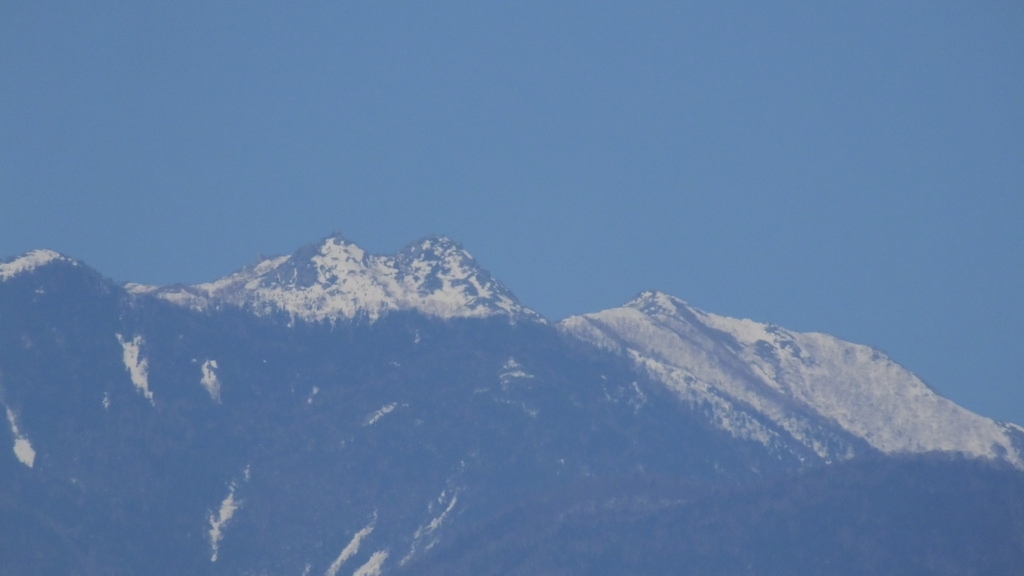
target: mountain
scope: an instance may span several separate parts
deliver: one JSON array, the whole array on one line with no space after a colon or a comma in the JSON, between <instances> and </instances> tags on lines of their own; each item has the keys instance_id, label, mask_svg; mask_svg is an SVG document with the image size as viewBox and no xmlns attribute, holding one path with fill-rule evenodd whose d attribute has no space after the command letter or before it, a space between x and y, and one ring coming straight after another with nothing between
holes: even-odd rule
<instances>
[{"instance_id":1,"label":"mountain","mask_svg":"<svg viewBox=\"0 0 1024 576\"><path fill-rule=\"evenodd\" d=\"M318 245L308 245L292 255L263 260L234 274L207 284L161 288L129 283L128 290L136 294L148 294L198 310L226 306L243 307L258 315L281 313L306 321L333 321L363 317L374 320L389 312L411 310L439 318L476 318L503 316L515 320L541 318L538 314L520 305L509 290L491 278L459 244L444 237L430 237L410 245L395 255L371 255L339 235L326 239Z\"/></svg>"},{"instance_id":2,"label":"mountain","mask_svg":"<svg viewBox=\"0 0 1024 576\"><path fill-rule=\"evenodd\" d=\"M629 357L634 365L693 405L702 407L710 420L737 437L754 439L770 447L798 443L828 461L845 460L857 452L849 437L861 439L875 449L888 454L940 451L960 453L979 458L1005 459L1018 468L1023 467L1024 429L1014 424L1000 424L966 410L931 390L923 381L878 350L820 333L801 334L773 325L718 316L693 308L675 297L647 291L622 307L565 319L557 325L565 333Z\"/></svg>"},{"instance_id":3,"label":"mountain","mask_svg":"<svg viewBox=\"0 0 1024 576\"><path fill-rule=\"evenodd\" d=\"M606 500L662 502L661 492L772 494L818 470L851 470L880 460L898 478L928 478L903 461L907 452L960 454L945 473L977 479L952 497L967 510L986 511L996 499L1009 507L987 527L1015 537L1024 519L1001 487L1020 480L1022 430L969 413L937 395L882 354L820 334L797 334L772 326L706 314L664 294L645 293L622 308L551 322L524 306L455 242L438 236L416 242L394 255L370 255L338 235L285 256L269 258L209 284L161 287L114 283L83 263L51 251L35 251L0 264L0 399L8 424L0 433L10 450L0 460L0 567L4 574L381 574L432 570L471 533L490 534L515 511L559 495L549 512L579 505L580 487L598 483ZM958 533L929 525L931 501L907 504L907 529L926 547ZM636 517L601 514L578 547L615 542ZM873 473L852 493L827 472L814 491L869 501L879 485ZM512 528L550 530L575 516L531 516ZM767 502L759 495L721 509L731 523ZM719 540L702 544L723 553L741 537L724 531ZM673 525L673 508L657 505L643 513ZM841 526L855 540L874 528L851 521ZM480 549L497 562L505 549L484 543ZM656 534L670 540L693 529L673 528ZM1024 559L1024 548L1012 548L1003 556Z\"/></svg>"}]
</instances>

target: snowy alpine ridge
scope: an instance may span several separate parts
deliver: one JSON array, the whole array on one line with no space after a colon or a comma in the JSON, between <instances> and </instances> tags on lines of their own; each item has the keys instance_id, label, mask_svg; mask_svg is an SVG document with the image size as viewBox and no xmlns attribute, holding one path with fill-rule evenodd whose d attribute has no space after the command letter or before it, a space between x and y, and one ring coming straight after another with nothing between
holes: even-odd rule
<instances>
[{"instance_id":1,"label":"snowy alpine ridge","mask_svg":"<svg viewBox=\"0 0 1024 576\"><path fill-rule=\"evenodd\" d=\"M2 575L69 574L402 576L408 574L700 573L803 574L841 558L853 559L844 574L916 574L956 565L948 574L1008 574L1024 560L1024 428L975 415L930 390L921 380L877 350L818 333L796 333L776 326L706 313L664 293L645 292L621 307L549 323L519 302L456 243L440 236L419 240L393 255L372 255L337 235L284 256L265 259L212 283L161 287L115 283L82 262L42 249L0 263L0 422L0 544ZM802 558L804 566L773 569L771 561ZM628 550L618 565L605 551ZM593 550L595 570L582 562Z\"/></svg>"},{"instance_id":2,"label":"snowy alpine ridge","mask_svg":"<svg viewBox=\"0 0 1024 576\"><path fill-rule=\"evenodd\" d=\"M53 262L64 262L78 266L77 262L58 253L51 250L33 250L6 263L0 263L0 282L6 281L22 274L28 273L39 267L44 266Z\"/></svg>"},{"instance_id":3,"label":"snowy alpine ridge","mask_svg":"<svg viewBox=\"0 0 1024 576\"><path fill-rule=\"evenodd\" d=\"M507 288L490 277L459 244L445 237L433 236L411 244L395 255L373 255L336 234L317 244L306 246L292 255L266 259L213 282L191 286L154 287L136 284L127 285L128 290L136 294L147 294L197 310L227 306L245 307L259 316L280 312L305 321L332 321L362 317L374 320L389 312L409 310L440 318L478 318L506 315L511 321L527 319L542 321L539 315L521 305Z\"/></svg>"},{"instance_id":4,"label":"snowy alpine ridge","mask_svg":"<svg viewBox=\"0 0 1024 576\"><path fill-rule=\"evenodd\" d=\"M843 341L825 333L797 333L773 325L718 316L693 308L681 300L660 292L646 292L619 308L567 318L557 325L561 331L601 347L627 355L637 367L659 381L692 405L703 409L714 424L738 437L781 447L796 441L827 461L853 457L856 446L848 438L860 439L883 453L956 452L975 457L1006 460L1020 468L1024 467L1020 446L1022 428L977 415L936 394L923 381L876 349Z\"/></svg>"},{"instance_id":5,"label":"snowy alpine ridge","mask_svg":"<svg viewBox=\"0 0 1024 576\"><path fill-rule=\"evenodd\" d=\"M877 350L820 333L796 333L774 325L729 318L701 311L670 295L646 291L624 306L562 320L555 326L564 335L628 357L635 369L659 382L701 413L715 426L738 438L758 442L772 450L791 452L801 459L841 461L871 448L886 454L952 452L978 458L1004 460L1024 470L1024 428L1010 423L1000 423L971 412L932 391L924 382ZM282 313L294 320L317 322L363 318L374 321L391 312L412 311L443 319L500 317L546 323L540 315L520 304L510 290L494 279L458 243L438 235L412 243L394 255L371 255L338 234L286 256L268 258L211 283L161 287L126 283L129 294L160 299L197 311L237 306L259 316ZM79 262L50 250L35 250L0 265L0 281L7 281L56 262L81 267ZM212 387L214 363L204 367L204 385L218 401ZM122 346L137 345L137 341L123 340Z\"/></svg>"}]
</instances>

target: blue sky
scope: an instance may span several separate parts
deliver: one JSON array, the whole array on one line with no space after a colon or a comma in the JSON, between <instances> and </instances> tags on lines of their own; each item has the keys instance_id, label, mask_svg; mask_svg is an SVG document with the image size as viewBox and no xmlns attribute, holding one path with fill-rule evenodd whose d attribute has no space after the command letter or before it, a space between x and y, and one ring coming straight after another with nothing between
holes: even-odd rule
<instances>
[{"instance_id":1,"label":"blue sky","mask_svg":"<svg viewBox=\"0 0 1024 576\"><path fill-rule=\"evenodd\" d=\"M619 305L646 288L664 290L708 311L829 333L883 349L948 397L982 414L1024 423L1024 5L1019 2L860 2L440 3L257 2L91 3L0 2L0 258L46 246L83 260L111 278L159 284L209 281L266 255L291 252L336 230L372 252L392 252L425 234L445 234L458 240L528 305L553 319Z\"/></svg>"}]
</instances>

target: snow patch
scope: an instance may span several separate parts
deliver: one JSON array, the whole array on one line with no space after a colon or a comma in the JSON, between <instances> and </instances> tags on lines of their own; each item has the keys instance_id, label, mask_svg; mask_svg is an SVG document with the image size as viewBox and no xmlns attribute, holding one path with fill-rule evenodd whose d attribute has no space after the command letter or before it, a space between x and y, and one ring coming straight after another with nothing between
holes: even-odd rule
<instances>
[{"instance_id":1,"label":"snow patch","mask_svg":"<svg viewBox=\"0 0 1024 576\"><path fill-rule=\"evenodd\" d=\"M378 514L374 512L373 520L366 526L355 534L339 555L329 567L325 573L325 576L336 576L341 567L347 560L358 552L362 540L371 534L374 530Z\"/></svg>"},{"instance_id":2,"label":"snow patch","mask_svg":"<svg viewBox=\"0 0 1024 576\"><path fill-rule=\"evenodd\" d=\"M216 360L206 360L201 368L202 374L201 383L208 393L213 401L219 403L221 402L220 393L221 384L216 374L218 367Z\"/></svg>"},{"instance_id":3,"label":"snow patch","mask_svg":"<svg viewBox=\"0 0 1024 576\"><path fill-rule=\"evenodd\" d=\"M757 442L771 449L782 449L784 444L779 432L766 425L756 412L748 411L711 386L694 378L691 374L683 370L674 368L645 357L631 350L628 354L634 363L654 379L661 382L692 408L702 410L711 423L736 438ZM822 458L827 454L821 453Z\"/></svg>"},{"instance_id":4,"label":"snow patch","mask_svg":"<svg viewBox=\"0 0 1024 576\"><path fill-rule=\"evenodd\" d=\"M352 576L380 576L383 563L388 558L388 551L382 550L374 553L368 561L354 572Z\"/></svg>"},{"instance_id":5,"label":"snow patch","mask_svg":"<svg viewBox=\"0 0 1024 576\"><path fill-rule=\"evenodd\" d=\"M49 250L33 250L7 263L0 263L0 281L7 281L17 276L34 270L39 267L44 266L53 262L57 261L70 263L77 267L79 263L56 252Z\"/></svg>"},{"instance_id":6,"label":"snow patch","mask_svg":"<svg viewBox=\"0 0 1024 576\"><path fill-rule=\"evenodd\" d=\"M33 467L36 454L27 436L21 432L17 424L17 419L15 414L9 407L5 407L7 417L14 439L13 451L17 459L23 464L29 468Z\"/></svg>"},{"instance_id":7,"label":"snow patch","mask_svg":"<svg viewBox=\"0 0 1024 576\"><path fill-rule=\"evenodd\" d=\"M142 295L151 294L159 290L159 286L128 282L123 285L124 289L129 293L135 295Z\"/></svg>"},{"instance_id":8,"label":"snow patch","mask_svg":"<svg viewBox=\"0 0 1024 576\"><path fill-rule=\"evenodd\" d=\"M629 401L630 406L634 408L634 413L638 413L641 408L647 403L647 396L640 388L637 382L635 381L631 383L631 387L634 393L633 397Z\"/></svg>"},{"instance_id":9,"label":"snow patch","mask_svg":"<svg viewBox=\"0 0 1024 576\"><path fill-rule=\"evenodd\" d=\"M526 379L535 379L534 375L524 371L519 363L512 357L509 358L502 367L498 375L503 388L507 388L507 386L517 380Z\"/></svg>"},{"instance_id":10,"label":"snow patch","mask_svg":"<svg viewBox=\"0 0 1024 576\"><path fill-rule=\"evenodd\" d=\"M216 562L218 557L220 543L223 538L223 530L234 515L241 505L241 501L235 501L235 496L236 485L233 481L230 486L228 495L222 502L216 517L211 511L208 518L210 528L208 532L212 551L211 562Z\"/></svg>"},{"instance_id":11,"label":"snow patch","mask_svg":"<svg viewBox=\"0 0 1024 576\"><path fill-rule=\"evenodd\" d=\"M367 417L364 426L369 426L374 424L384 416L392 412L396 407L398 403L392 403L384 406Z\"/></svg>"},{"instance_id":12,"label":"snow patch","mask_svg":"<svg viewBox=\"0 0 1024 576\"><path fill-rule=\"evenodd\" d=\"M151 404L155 406L154 397L148 386L148 360L141 356L140 349L143 342L142 337L137 335L130 341L125 340L120 333L115 335L123 350L123 361L126 369L129 373L133 384L144 396Z\"/></svg>"},{"instance_id":13,"label":"snow patch","mask_svg":"<svg viewBox=\"0 0 1024 576\"><path fill-rule=\"evenodd\" d=\"M438 516L434 517L427 523L416 530L413 536L413 542L408 553L400 562L399 566L404 566L418 551L425 540L424 550L430 550L438 541L435 532L440 528L454 508L458 499L459 492L455 491L448 499L448 489L439 494L436 503L432 502L427 507L432 514L437 506L445 506Z\"/></svg>"}]
</instances>

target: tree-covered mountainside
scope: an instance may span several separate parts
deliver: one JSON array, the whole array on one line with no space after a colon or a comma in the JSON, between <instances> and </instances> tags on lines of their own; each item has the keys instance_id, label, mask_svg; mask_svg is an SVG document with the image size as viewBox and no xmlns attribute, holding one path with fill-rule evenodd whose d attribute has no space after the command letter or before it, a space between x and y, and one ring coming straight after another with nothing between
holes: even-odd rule
<instances>
[{"instance_id":1,"label":"tree-covered mountainside","mask_svg":"<svg viewBox=\"0 0 1024 576\"><path fill-rule=\"evenodd\" d=\"M850 461L744 486L709 485L673 478L640 475L624 478L583 481L571 488L541 496L509 510L490 521L468 529L399 574L436 575L483 575L743 574L767 576L794 574L864 575L923 574L1016 574L1024 560L1024 476L1012 468L940 455Z\"/></svg>"},{"instance_id":2,"label":"tree-covered mountainside","mask_svg":"<svg viewBox=\"0 0 1024 576\"><path fill-rule=\"evenodd\" d=\"M115 284L79 261L41 250L0 265L0 406L8 422L0 431L0 517L1 573L260 575L430 573L658 573L685 565L711 573L830 573L819 562L837 558L868 573L924 567L937 573L967 574L1019 558L1023 545L1016 429L954 410L955 422L976 439L994 437L995 443L962 456L904 460L852 423L833 420L821 407L839 397L815 369L837 356L794 333L726 321L676 307L679 318L648 308L628 313L629 331L617 312L577 320L601 333L547 321L520 304L455 244L442 238L424 241L391 258L368 255L335 237L207 285L157 288ZM868 352L864 365L883 368L898 378L857 389L858 401L891 402L888 386L914 391L914 380ZM863 384L860 356L827 372ZM772 349L746 337L764 332L776 339ZM918 422L883 429L920 435ZM943 407L929 395L914 398Z\"/></svg>"}]
</instances>

